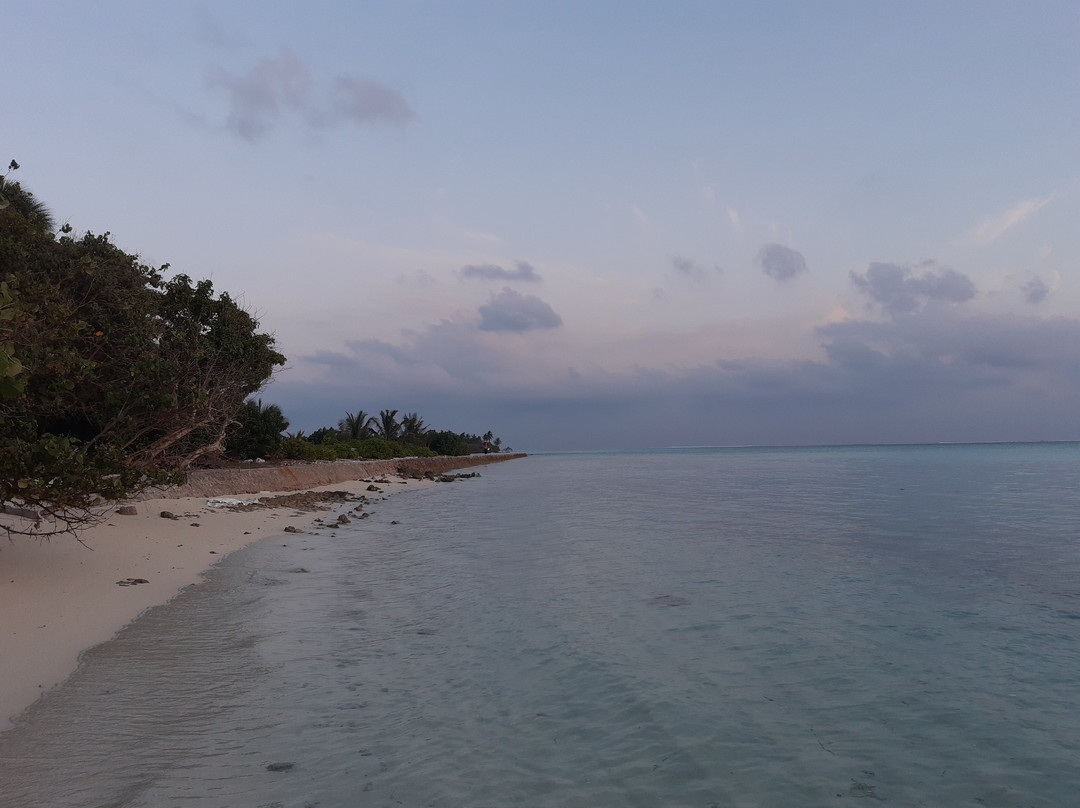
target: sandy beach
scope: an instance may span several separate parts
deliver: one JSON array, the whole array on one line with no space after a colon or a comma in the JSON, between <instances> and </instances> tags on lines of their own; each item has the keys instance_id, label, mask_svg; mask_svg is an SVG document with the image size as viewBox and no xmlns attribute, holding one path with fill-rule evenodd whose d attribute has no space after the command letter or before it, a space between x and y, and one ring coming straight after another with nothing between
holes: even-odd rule
<instances>
[{"instance_id":1,"label":"sandy beach","mask_svg":"<svg viewBox=\"0 0 1080 808\"><path fill-rule=\"evenodd\" d=\"M0 731L11 727L11 720L77 669L81 652L109 639L148 608L170 601L182 588L199 582L204 572L232 552L264 537L283 534L287 527L308 531L316 519L331 519L358 506L355 501L327 502L328 510L310 510L289 506L240 511L214 505L215 498L264 499L303 490L317 492L342 491L374 500L432 482L389 475L334 482L319 486L288 485L276 491L236 491L220 473L209 495L147 499L131 503L138 513L126 516L112 511L105 520L75 537L64 535L43 539L20 536L0 540ZM446 464L446 468L459 468L492 461L484 460ZM374 483L380 491L367 490Z\"/></svg>"}]
</instances>

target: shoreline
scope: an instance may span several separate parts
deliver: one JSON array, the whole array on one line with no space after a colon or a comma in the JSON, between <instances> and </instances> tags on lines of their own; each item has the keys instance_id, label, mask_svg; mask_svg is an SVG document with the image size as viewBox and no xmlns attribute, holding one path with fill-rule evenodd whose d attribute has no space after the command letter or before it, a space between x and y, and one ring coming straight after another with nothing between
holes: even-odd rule
<instances>
[{"instance_id":1,"label":"shoreline","mask_svg":"<svg viewBox=\"0 0 1080 808\"><path fill-rule=\"evenodd\" d=\"M206 504L209 498L264 498L303 491L345 491L354 496L382 497L432 484L432 480L415 478L522 457L518 454L356 461L245 469L193 471L187 484L117 504L135 505L135 515L120 515L115 509L100 523L75 536L63 535L45 539L17 535L0 544L0 732L14 727L14 721L44 693L67 679L79 666L82 652L110 639L149 608L166 603L186 587L200 582L205 572L236 550L266 537L284 534L287 526L306 531L315 520L353 508L355 501L325 502L320 510L301 510L291 505L238 511ZM367 490L375 478L388 481L375 492ZM162 518L162 511L173 513L175 518Z\"/></svg>"}]
</instances>

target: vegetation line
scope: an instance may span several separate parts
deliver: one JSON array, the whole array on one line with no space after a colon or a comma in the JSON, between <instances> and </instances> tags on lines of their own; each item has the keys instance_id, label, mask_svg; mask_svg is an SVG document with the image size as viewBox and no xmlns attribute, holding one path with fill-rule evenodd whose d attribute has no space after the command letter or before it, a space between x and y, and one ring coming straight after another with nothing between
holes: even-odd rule
<instances>
[{"instance_id":1,"label":"vegetation line","mask_svg":"<svg viewBox=\"0 0 1080 808\"><path fill-rule=\"evenodd\" d=\"M325 460L447 455L501 451L501 441L490 432L482 436L429 428L418 414L386 409L375 415L347 412L337 427L283 435L289 424L279 407L252 398L286 360L256 319L224 292L216 294L211 282L169 272L169 266L149 267L111 242L109 234L76 236L68 223L58 228L49 210L10 176L19 166L13 160L0 180L0 527L10 533L45 535L77 531L101 519L105 504L185 481L188 468L225 466L249 459Z\"/></svg>"}]
</instances>

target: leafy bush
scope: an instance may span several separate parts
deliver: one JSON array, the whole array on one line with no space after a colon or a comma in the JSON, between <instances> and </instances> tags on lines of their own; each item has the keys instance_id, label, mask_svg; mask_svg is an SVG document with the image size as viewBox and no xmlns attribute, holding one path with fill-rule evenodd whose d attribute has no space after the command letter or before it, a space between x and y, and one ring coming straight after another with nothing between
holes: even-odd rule
<instances>
[{"instance_id":1,"label":"leafy bush","mask_svg":"<svg viewBox=\"0 0 1080 808\"><path fill-rule=\"evenodd\" d=\"M457 456L469 454L469 447L464 437L451 431L429 432L427 447L438 455Z\"/></svg>"},{"instance_id":2,"label":"leafy bush","mask_svg":"<svg viewBox=\"0 0 1080 808\"><path fill-rule=\"evenodd\" d=\"M232 456L238 459L266 458L278 451L282 441L282 432L288 428L289 423L278 406L274 404L264 405L260 399L246 401L237 414L234 422L226 432L225 449Z\"/></svg>"},{"instance_id":3,"label":"leafy bush","mask_svg":"<svg viewBox=\"0 0 1080 808\"><path fill-rule=\"evenodd\" d=\"M307 440L293 437L283 439L274 458L310 461L321 460L339 460L388 459L415 456L426 457L435 456L434 452L424 447L409 446L379 438L368 438L360 440L346 440L342 439L315 444Z\"/></svg>"}]
</instances>

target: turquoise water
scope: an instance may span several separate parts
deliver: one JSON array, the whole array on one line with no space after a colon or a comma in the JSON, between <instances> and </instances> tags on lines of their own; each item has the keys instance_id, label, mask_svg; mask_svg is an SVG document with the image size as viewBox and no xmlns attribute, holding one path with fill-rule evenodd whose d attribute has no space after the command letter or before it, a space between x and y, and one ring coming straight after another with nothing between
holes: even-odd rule
<instances>
[{"instance_id":1,"label":"turquoise water","mask_svg":"<svg viewBox=\"0 0 1080 808\"><path fill-rule=\"evenodd\" d=\"M541 455L482 469L482 478L404 492L377 506L373 517L346 530L268 539L228 558L206 580L88 654L79 673L36 705L22 727L0 735L0 788L5 806L172 806L832 806L858 799L901 806L1059 806L1074 803L1080 779L1080 444L695 450Z\"/></svg>"}]
</instances>

